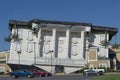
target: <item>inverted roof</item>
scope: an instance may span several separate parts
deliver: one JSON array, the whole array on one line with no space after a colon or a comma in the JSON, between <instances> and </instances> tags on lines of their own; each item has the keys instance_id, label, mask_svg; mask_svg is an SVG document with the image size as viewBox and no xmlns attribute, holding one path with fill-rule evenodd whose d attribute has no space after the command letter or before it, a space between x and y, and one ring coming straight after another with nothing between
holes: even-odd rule
<instances>
[{"instance_id":1,"label":"inverted roof","mask_svg":"<svg viewBox=\"0 0 120 80\"><path fill-rule=\"evenodd\" d=\"M73 22L68 22L60 21L56 21L44 20L36 19L32 19L34 20L26 21L22 21L14 20L10 20L9 23L10 25L14 24L19 25L28 25L33 23L42 24L40 23L53 24L57 24L70 25L78 25L87 26L91 26L93 24L89 23L85 23Z\"/></svg>"},{"instance_id":2,"label":"inverted roof","mask_svg":"<svg viewBox=\"0 0 120 80\"><path fill-rule=\"evenodd\" d=\"M75 22L71 22L57 21L44 20L36 19L32 19L34 20L26 21L22 21L14 20L10 20L9 23L10 28L14 27L13 26L13 25L24 26L32 26L32 23L36 23L39 24L43 23L48 24L57 24L68 25L72 25L70 26L75 25L86 26L90 26L92 30L96 30L95 31L99 30L104 31L108 31L116 33L118 32L118 28L111 27L99 26L92 25L91 23L83 23Z\"/></svg>"}]
</instances>

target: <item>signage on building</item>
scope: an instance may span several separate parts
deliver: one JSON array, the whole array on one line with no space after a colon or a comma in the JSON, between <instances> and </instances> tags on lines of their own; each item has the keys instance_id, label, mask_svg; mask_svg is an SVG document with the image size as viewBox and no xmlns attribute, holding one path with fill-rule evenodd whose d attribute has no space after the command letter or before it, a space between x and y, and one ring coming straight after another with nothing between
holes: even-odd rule
<instances>
[{"instance_id":1,"label":"signage on building","mask_svg":"<svg viewBox=\"0 0 120 80\"><path fill-rule=\"evenodd\" d=\"M41 58L37 59L37 62L35 63L40 64L53 65L58 65L71 66L85 66L86 62L85 60L79 60L65 59L57 59L53 58L55 59L47 58ZM52 59L52 63L51 61Z\"/></svg>"}]
</instances>

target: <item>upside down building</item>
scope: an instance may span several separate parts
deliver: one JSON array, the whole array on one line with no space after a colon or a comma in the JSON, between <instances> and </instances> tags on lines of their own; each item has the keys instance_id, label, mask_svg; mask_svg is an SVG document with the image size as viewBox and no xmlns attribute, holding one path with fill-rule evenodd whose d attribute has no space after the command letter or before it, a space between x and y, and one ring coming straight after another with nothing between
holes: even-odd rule
<instances>
[{"instance_id":1,"label":"upside down building","mask_svg":"<svg viewBox=\"0 0 120 80\"><path fill-rule=\"evenodd\" d=\"M97 26L93 25L90 23L68 22L58 21L52 21L46 20L35 19L28 21L24 21L10 20L9 22L9 26L11 33L11 37L10 35L11 40L10 51L10 57L8 63L12 70L16 70L19 65L21 69L22 68L28 68L31 66L33 66L42 70L45 70L49 72L55 73L59 73L63 72L67 74L77 71L87 66L92 67L96 67L101 66L110 67L109 56L109 52L108 45L109 47L109 42L112 38L118 31L118 29L116 28L111 27Z\"/></svg>"}]
</instances>

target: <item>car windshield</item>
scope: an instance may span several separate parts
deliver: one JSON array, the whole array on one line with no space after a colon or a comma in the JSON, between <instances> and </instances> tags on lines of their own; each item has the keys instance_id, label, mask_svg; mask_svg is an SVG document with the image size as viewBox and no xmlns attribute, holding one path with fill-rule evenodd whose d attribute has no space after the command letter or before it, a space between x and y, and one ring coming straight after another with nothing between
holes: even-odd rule
<instances>
[{"instance_id":1,"label":"car windshield","mask_svg":"<svg viewBox=\"0 0 120 80\"><path fill-rule=\"evenodd\" d=\"M93 70L88 70L88 72L96 72Z\"/></svg>"}]
</instances>

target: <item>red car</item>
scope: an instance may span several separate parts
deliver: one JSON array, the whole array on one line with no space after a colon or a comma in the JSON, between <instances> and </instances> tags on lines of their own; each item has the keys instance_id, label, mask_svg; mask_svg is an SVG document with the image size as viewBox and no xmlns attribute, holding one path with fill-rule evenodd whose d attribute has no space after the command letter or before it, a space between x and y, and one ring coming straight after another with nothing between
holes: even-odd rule
<instances>
[{"instance_id":1,"label":"red car","mask_svg":"<svg viewBox=\"0 0 120 80\"><path fill-rule=\"evenodd\" d=\"M44 77L43 76L45 77L50 76L52 76L52 74L46 71L34 70L35 69L31 70L28 71L30 71L36 76Z\"/></svg>"},{"instance_id":2,"label":"red car","mask_svg":"<svg viewBox=\"0 0 120 80\"><path fill-rule=\"evenodd\" d=\"M43 73L37 70L28 70L30 71L36 76L41 76L39 77L43 76Z\"/></svg>"}]
</instances>

